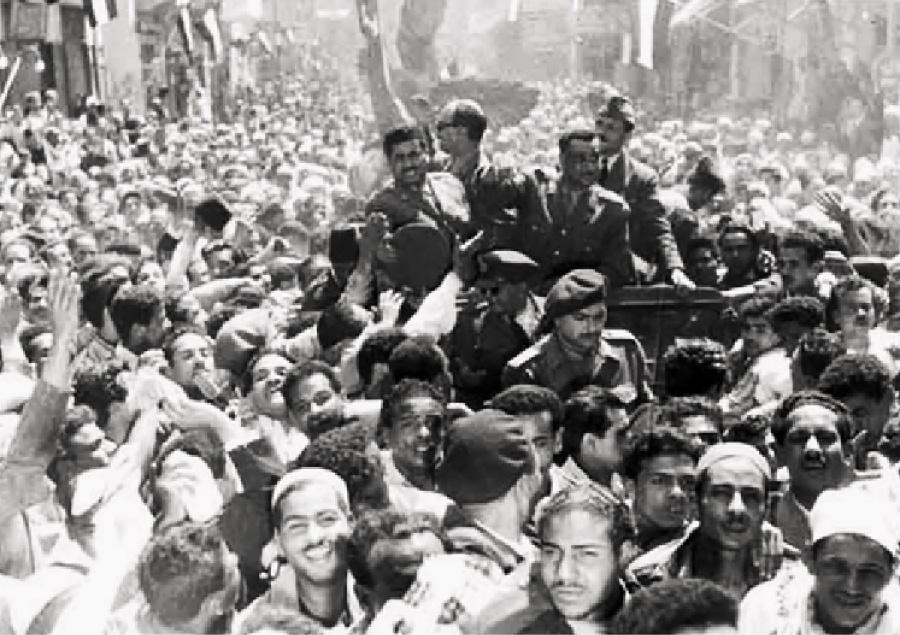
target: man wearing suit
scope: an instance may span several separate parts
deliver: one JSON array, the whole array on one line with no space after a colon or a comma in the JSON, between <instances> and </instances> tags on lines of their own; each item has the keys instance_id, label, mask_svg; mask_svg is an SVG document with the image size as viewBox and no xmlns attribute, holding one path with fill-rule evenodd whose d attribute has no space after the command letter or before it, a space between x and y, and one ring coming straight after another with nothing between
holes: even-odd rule
<instances>
[{"instance_id":1,"label":"man wearing suit","mask_svg":"<svg viewBox=\"0 0 900 635\"><path fill-rule=\"evenodd\" d=\"M596 124L600 150L599 173L599 182L603 187L620 195L626 200L631 210L629 221L632 251L640 264L657 265L657 270L664 274L664 279L680 289L692 289L695 285L687 276L663 205L658 196L658 178L653 169L629 157L626 147L635 126L635 111L628 97L616 95L597 113Z\"/></svg>"},{"instance_id":2,"label":"man wearing suit","mask_svg":"<svg viewBox=\"0 0 900 635\"><path fill-rule=\"evenodd\" d=\"M529 188L520 223L524 251L542 266L540 279L544 281L543 288L547 288L561 276L575 269L590 268L605 274L611 286L616 287L634 283L635 276L633 262L629 252L629 207L623 198L597 184L597 168L599 157L597 134L593 130L566 132L559 140L561 175L559 179L550 178L538 170L533 181L535 187Z\"/></svg>"}]
</instances>

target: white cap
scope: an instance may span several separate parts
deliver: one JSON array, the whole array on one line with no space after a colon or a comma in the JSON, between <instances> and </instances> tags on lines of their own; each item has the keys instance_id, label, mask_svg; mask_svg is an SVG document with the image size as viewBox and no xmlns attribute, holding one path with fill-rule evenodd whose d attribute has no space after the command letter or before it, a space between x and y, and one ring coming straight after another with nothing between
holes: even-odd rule
<instances>
[{"instance_id":1,"label":"white cap","mask_svg":"<svg viewBox=\"0 0 900 635\"><path fill-rule=\"evenodd\" d=\"M813 544L825 538L840 534L850 534L866 537L883 546L895 559L898 555L898 530L896 521L886 508L888 501L881 500L860 487L849 486L837 489L827 489L819 495L810 513L810 522Z\"/></svg>"},{"instance_id":2,"label":"white cap","mask_svg":"<svg viewBox=\"0 0 900 635\"><path fill-rule=\"evenodd\" d=\"M272 493L271 505L274 510L283 496L291 489L300 484L308 484L329 487L334 490L340 505L349 510L349 498L347 486L341 477L329 470L322 468L308 467L294 470L287 473L278 481Z\"/></svg>"}]
</instances>

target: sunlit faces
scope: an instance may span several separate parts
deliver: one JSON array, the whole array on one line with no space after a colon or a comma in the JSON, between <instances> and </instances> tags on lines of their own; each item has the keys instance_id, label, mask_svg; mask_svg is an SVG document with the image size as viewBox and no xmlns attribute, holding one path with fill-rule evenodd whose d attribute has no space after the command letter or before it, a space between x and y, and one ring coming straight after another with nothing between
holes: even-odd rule
<instances>
[{"instance_id":1,"label":"sunlit faces","mask_svg":"<svg viewBox=\"0 0 900 635\"><path fill-rule=\"evenodd\" d=\"M583 308L573 313L555 318L555 333L565 347L574 352L586 355L593 355L599 350L602 332L607 318L607 309L604 303L598 303Z\"/></svg>"},{"instance_id":2,"label":"sunlit faces","mask_svg":"<svg viewBox=\"0 0 900 635\"><path fill-rule=\"evenodd\" d=\"M252 388L250 394L250 401L256 413L279 419L283 419L286 415L286 407L282 392L284 381L291 366L288 360L276 354L264 355L256 362L251 371Z\"/></svg>"},{"instance_id":3,"label":"sunlit faces","mask_svg":"<svg viewBox=\"0 0 900 635\"><path fill-rule=\"evenodd\" d=\"M540 571L542 579L551 596L554 605L567 620L590 619L600 606L618 590L618 554L610 537L612 521L588 510L572 509L555 514L547 520L541 536Z\"/></svg>"},{"instance_id":4,"label":"sunlit faces","mask_svg":"<svg viewBox=\"0 0 900 635\"><path fill-rule=\"evenodd\" d=\"M446 416L446 409L440 402L430 396L412 396L399 403L392 417L392 426L389 432L389 445L394 463L401 471L409 470L414 473L433 470L437 459L437 453L443 439Z\"/></svg>"},{"instance_id":5,"label":"sunlit faces","mask_svg":"<svg viewBox=\"0 0 900 635\"><path fill-rule=\"evenodd\" d=\"M426 154L423 142L419 139L412 139L394 145L389 158L389 162L394 180L398 185L410 187L421 186L427 169Z\"/></svg>"},{"instance_id":6,"label":"sunlit faces","mask_svg":"<svg viewBox=\"0 0 900 635\"><path fill-rule=\"evenodd\" d=\"M172 345L172 356L171 363L172 379L181 386L187 388L197 388L196 377L201 374L212 375L214 367L212 346L207 339L196 333L185 333L176 339Z\"/></svg>"},{"instance_id":7,"label":"sunlit faces","mask_svg":"<svg viewBox=\"0 0 900 635\"><path fill-rule=\"evenodd\" d=\"M278 539L282 550L300 582L324 584L335 581L346 575L346 545L351 531L347 509L342 508L337 493L332 489L316 483L294 489L284 496L279 504L281 520L278 533Z\"/></svg>"},{"instance_id":8,"label":"sunlit faces","mask_svg":"<svg viewBox=\"0 0 900 635\"><path fill-rule=\"evenodd\" d=\"M733 457L713 464L707 469L699 501L701 533L725 550L738 550L746 547L758 539L766 508L766 488L765 477L750 460L742 457Z\"/></svg>"},{"instance_id":9,"label":"sunlit faces","mask_svg":"<svg viewBox=\"0 0 900 635\"><path fill-rule=\"evenodd\" d=\"M894 561L882 546L866 537L847 534L838 534L823 539L813 547L811 569L816 578L813 592L818 623L830 632L853 632L882 607L881 592L889 582L894 570Z\"/></svg>"},{"instance_id":10,"label":"sunlit faces","mask_svg":"<svg viewBox=\"0 0 900 635\"><path fill-rule=\"evenodd\" d=\"M696 477L695 460L687 454L662 454L645 460L637 477L636 484L634 508L637 515L661 529L675 529L683 527L695 495Z\"/></svg>"}]
</instances>

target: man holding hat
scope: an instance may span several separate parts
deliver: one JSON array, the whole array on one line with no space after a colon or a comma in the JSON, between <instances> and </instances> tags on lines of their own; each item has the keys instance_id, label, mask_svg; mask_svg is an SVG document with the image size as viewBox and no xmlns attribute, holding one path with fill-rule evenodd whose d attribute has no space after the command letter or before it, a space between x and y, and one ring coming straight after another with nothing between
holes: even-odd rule
<instances>
[{"instance_id":1,"label":"man holding hat","mask_svg":"<svg viewBox=\"0 0 900 635\"><path fill-rule=\"evenodd\" d=\"M841 633L886 635L900 632L900 588L896 575L899 533L895 510L885 507L882 500L854 485L846 488L828 490L819 496L810 514L812 545L804 554L807 567L788 567L775 578L750 591L741 604L738 627L741 635L755 635L763 633Z\"/></svg>"},{"instance_id":2,"label":"man holding hat","mask_svg":"<svg viewBox=\"0 0 900 635\"><path fill-rule=\"evenodd\" d=\"M538 270L538 264L524 254L509 250L494 250L479 256L479 273L475 284L483 292L486 302L471 307L460 312L448 343L451 365L456 383L457 396L472 407L479 408L485 400L498 393L502 387L500 377L507 362L536 341L537 332L543 313L543 300L528 291L528 283Z\"/></svg>"},{"instance_id":3,"label":"man holding hat","mask_svg":"<svg viewBox=\"0 0 900 635\"><path fill-rule=\"evenodd\" d=\"M599 182L601 186L621 195L627 202L631 210L629 224L632 253L646 263L657 266L667 281L680 288L693 288L693 284L684 272L684 267L664 207L659 199L658 178L653 169L629 157L627 146L636 123L636 113L630 100L626 96L614 95L597 114L596 126L600 142L600 163Z\"/></svg>"},{"instance_id":4,"label":"man holding hat","mask_svg":"<svg viewBox=\"0 0 900 635\"><path fill-rule=\"evenodd\" d=\"M649 551L635 559L627 568L642 586L672 578L702 578L711 580L740 596L762 581L764 574L755 550L759 544L766 508L767 489L772 477L769 462L754 448L748 444L728 442L711 446L698 462L696 495L700 521L690 526L683 536ZM787 555L797 551L785 550Z\"/></svg>"},{"instance_id":5,"label":"man holding hat","mask_svg":"<svg viewBox=\"0 0 900 635\"><path fill-rule=\"evenodd\" d=\"M508 362L503 372L503 386L526 383L546 386L565 398L576 390L590 384L611 388L623 385L631 385L639 403L653 399L649 385L644 351L639 341L627 330L604 328L607 315L606 303L607 283L602 273L588 269L577 269L561 277L551 289L546 299L541 331L546 336Z\"/></svg>"}]
</instances>

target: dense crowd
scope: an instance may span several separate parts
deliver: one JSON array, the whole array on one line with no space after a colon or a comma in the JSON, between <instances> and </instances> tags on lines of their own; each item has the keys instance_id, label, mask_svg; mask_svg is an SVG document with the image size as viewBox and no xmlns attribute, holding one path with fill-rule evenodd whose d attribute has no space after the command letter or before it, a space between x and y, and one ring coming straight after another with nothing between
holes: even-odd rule
<instances>
[{"instance_id":1,"label":"dense crowd","mask_svg":"<svg viewBox=\"0 0 900 635\"><path fill-rule=\"evenodd\" d=\"M900 367L900 172L888 126L883 157L848 157L829 130L786 131L763 119L655 120L607 85L540 84L538 102L519 124L493 127L481 104L464 97L434 106L419 95L409 123L386 127L363 105L366 93L312 48L288 79L247 94L228 123L212 124L202 113L175 121L157 101L142 116L89 101L79 118L63 117L52 90L6 111L0 135L0 456L0 631L12 633L646 633L772 635L900 633L900 429L895 388ZM649 357L646 334L606 326L611 307L641 289L689 311L696 299L715 297L721 310L702 337L674 338Z\"/></svg>"}]
</instances>

